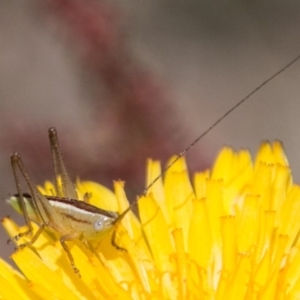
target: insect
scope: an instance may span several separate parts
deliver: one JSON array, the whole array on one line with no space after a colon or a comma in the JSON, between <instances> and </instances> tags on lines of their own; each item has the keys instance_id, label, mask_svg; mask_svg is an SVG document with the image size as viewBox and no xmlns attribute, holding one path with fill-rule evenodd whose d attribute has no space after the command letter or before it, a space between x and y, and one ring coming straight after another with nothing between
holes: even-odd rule
<instances>
[{"instance_id":1,"label":"insect","mask_svg":"<svg viewBox=\"0 0 300 300\"><path fill-rule=\"evenodd\" d=\"M16 152L11 155L11 162L18 192L17 196L28 227L28 231L23 232L14 237L13 240L18 240L22 237L33 233L32 225L30 221L34 221L40 226L38 230L29 242L19 245L18 248L23 248L33 244L45 228L48 227L61 234L60 242L68 257L75 272L79 272L75 265L73 257L66 243L68 241L80 238L87 241L97 238L99 232L102 234L107 230L112 227L118 216L117 213L100 209L83 201L77 200L77 193L64 164L60 150L56 129L50 127L49 134L55 174L55 186L58 196L45 196L40 193L31 179L24 165L20 155ZM22 174L30 190L30 195L24 195L21 188L18 171ZM59 181L61 177L61 184Z\"/></svg>"},{"instance_id":2,"label":"insect","mask_svg":"<svg viewBox=\"0 0 300 300\"><path fill-rule=\"evenodd\" d=\"M19 234L11 239L17 241L22 237L33 233L33 228L30 221L34 221L40 226L29 242L17 246L23 248L31 245L35 242L46 227L48 227L57 232L60 236L60 242L67 255L72 266L75 272L79 274L79 271L76 266L71 252L66 242L80 238L85 241L96 239L101 235L112 229L112 237L111 244L119 250L127 251L116 243L116 227L142 196L146 195L147 191L161 178L162 174L170 168L193 147L218 124L265 85L300 59L300 55L262 83L230 109L192 142L185 150L178 154L175 160L164 169L162 173L153 180L145 189L141 195L136 198L127 209L120 214L110 211L104 210L89 204L84 201L77 200L77 193L74 185L70 178L64 163L60 149L56 129L50 127L49 132L50 143L55 174L55 186L58 196L45 196L40 193L31 179L23 163L21 156L16 152L11 155L11 162L17 189L17 199L28 226L28 230ZM19 178L21 172L30 190L30 195L23 194Z\"/></svg>"}]
</instances>

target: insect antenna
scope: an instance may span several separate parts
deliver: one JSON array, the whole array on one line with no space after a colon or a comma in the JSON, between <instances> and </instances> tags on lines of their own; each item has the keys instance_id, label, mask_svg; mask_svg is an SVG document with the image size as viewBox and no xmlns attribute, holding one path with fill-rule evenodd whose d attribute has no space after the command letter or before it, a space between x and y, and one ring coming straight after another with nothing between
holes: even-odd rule
<instances>
[{"instance_id":1,"label":"insect antenna","mask_svg":"<svg viewBox=\"0 0 300 300\"><path fill-rule=\"evenodd\" d=\"M296 57L275 73L264 81L243 98L239 101L231 108L228 110L220 117L208 128L193 141L186 149L179 153L175 159L167 166L162 170L161 174L156 177L144 190L130 205L126 210L121 213L114 223L120 222L131 209L132 207L136 205L140 198L146 195L149 189L162 177L164 173L172 167L181 157L185 156L187 152L191 150L197 143L229 115L245 102L253 95L256 93L276 77L285 71L300 59L300 55ZM112 241L112 244L116 244L115 241Z\"/></svg>"},{"instance_id":2,"label":"insect antenna","mask_svg":"<svg viewBox=\"0 0 300 300\"><path fill-rule=\"evenodd\" d=\"M72 199L78 199L76 189L68 173L63 160L59 145L58 137L56 129L52 126L48 131L51 146L51 150L54 169L55 175L55 184L58 195L64 197Z\"/></svg>"}]
</instances>

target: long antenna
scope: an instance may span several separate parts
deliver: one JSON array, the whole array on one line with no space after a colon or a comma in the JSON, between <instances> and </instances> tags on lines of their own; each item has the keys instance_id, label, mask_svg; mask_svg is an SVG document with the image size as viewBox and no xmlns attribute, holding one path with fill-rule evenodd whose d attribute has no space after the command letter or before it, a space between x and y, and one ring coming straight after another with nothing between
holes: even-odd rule
<instances>
[{"instance_id":1,"label":"long antenna","mask_svg":"<svg viewBox=\"0 0 300 300\"><path fill-rule=\"evenodd\" d=\"M142 196L145 196L149 189L161 178L164 173L168 170L182 157L192 148L197 144L197 142L205 136L215 127L222 121L230 114L246 101L254 94L256 93L276 77L286 70L294 64L300 59L300 55L296 57L278 71L264 81L248 94L234 105L234 106L227 111L219 118L208 128L193 141L186 149L179 153L175 159L168 166L163 169L162 173L155 178L144 190L143 193L138 196L130 205L126 210L119 215L115 222L116 223L122 220L127 213L138 201Z\"/></svg>"}]
</instances>

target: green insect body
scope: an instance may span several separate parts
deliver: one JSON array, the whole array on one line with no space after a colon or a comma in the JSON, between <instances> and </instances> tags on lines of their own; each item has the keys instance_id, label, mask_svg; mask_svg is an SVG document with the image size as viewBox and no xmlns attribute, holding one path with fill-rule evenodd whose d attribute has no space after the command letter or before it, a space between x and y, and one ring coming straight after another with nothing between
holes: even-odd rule
<instances>
[{"instance_id":1,"label":"green insect body","mask_svg":"<svg viewBox=\"0 0 300 300\"><path fill-rule=\"evenodd\" d=\"M51 147L56 180L55 187L59 194L64 196L46 196L41 194L31 179L27 171L19 154L17 153L12 154L11 159L12 166L17 188L18 194L10 198L8 202L16 211L24 215L29 230L19 234L12 239L18 241L22 237L32 234L33 230L31 220L39 225L38 230L28 243L19 245L18 248L23 248L34 243L45 228L50 228L59 234L61 244L68 256L71 264L75 272L80 273L75 265L73 257L66 243L68 241L80 239L86 242L98 239L112 229L122 215L115 212L104 210L77 199L77 193L74 185L70 178L63 161L59 146L57 134L55 128L49 128L49 134ZM19 170L25 180L30 191L30 194L23 194L19 178ZM115 241L116 234L113 230L112 243L117 249L125 250L117 245Z\"/></svg>"}]
</instances>

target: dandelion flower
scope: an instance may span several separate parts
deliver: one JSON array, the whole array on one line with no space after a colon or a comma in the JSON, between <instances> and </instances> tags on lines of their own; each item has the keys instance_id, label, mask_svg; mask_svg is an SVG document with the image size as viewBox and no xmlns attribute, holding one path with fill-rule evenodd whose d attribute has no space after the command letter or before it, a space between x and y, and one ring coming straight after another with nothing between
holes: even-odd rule
<instances>
[{"instance_id":1,"label":"dandelion flower","mask_svg":"<svg viewBox=\"0 0 300 300\"><path fill-rule=\"evenodd\" d=\"M160 178L138 202L139 219L130 211L116 228L112 229L117 231L116 242L127 251L119 251L111 245L111 232L104 235L101 240L85 245L79 240L67 242L81 275L81 279L75 274L59 241L59 236L49 231L44 231L33 245L17 251L11 257L21 271L19 273L0 259L0 298L9 299L193 299L300 299L300 247L299 243L300 213L300 187L293 183L290 169L280 142L262 144L254 161L247 150L236 152L229 148L224 148L220 153L212 169L195 174L191 183L184 158L180 158L165 174L164 179ZM87 196L89 202L104 209L121 213L129 206L124 189L124 183L120 181L114 182L114 193L97 183L77 181L76 186L80 200ZM148 185L161 171L160 162L149 160L147 170ZM11 219L5 218L2 223L11 237L27 229L17 226ZM54 185L48 181L40 190L44 194L55 191ZM16 243L21 244L30 237L24 237Z\"/></svg>"}]
</instances>

